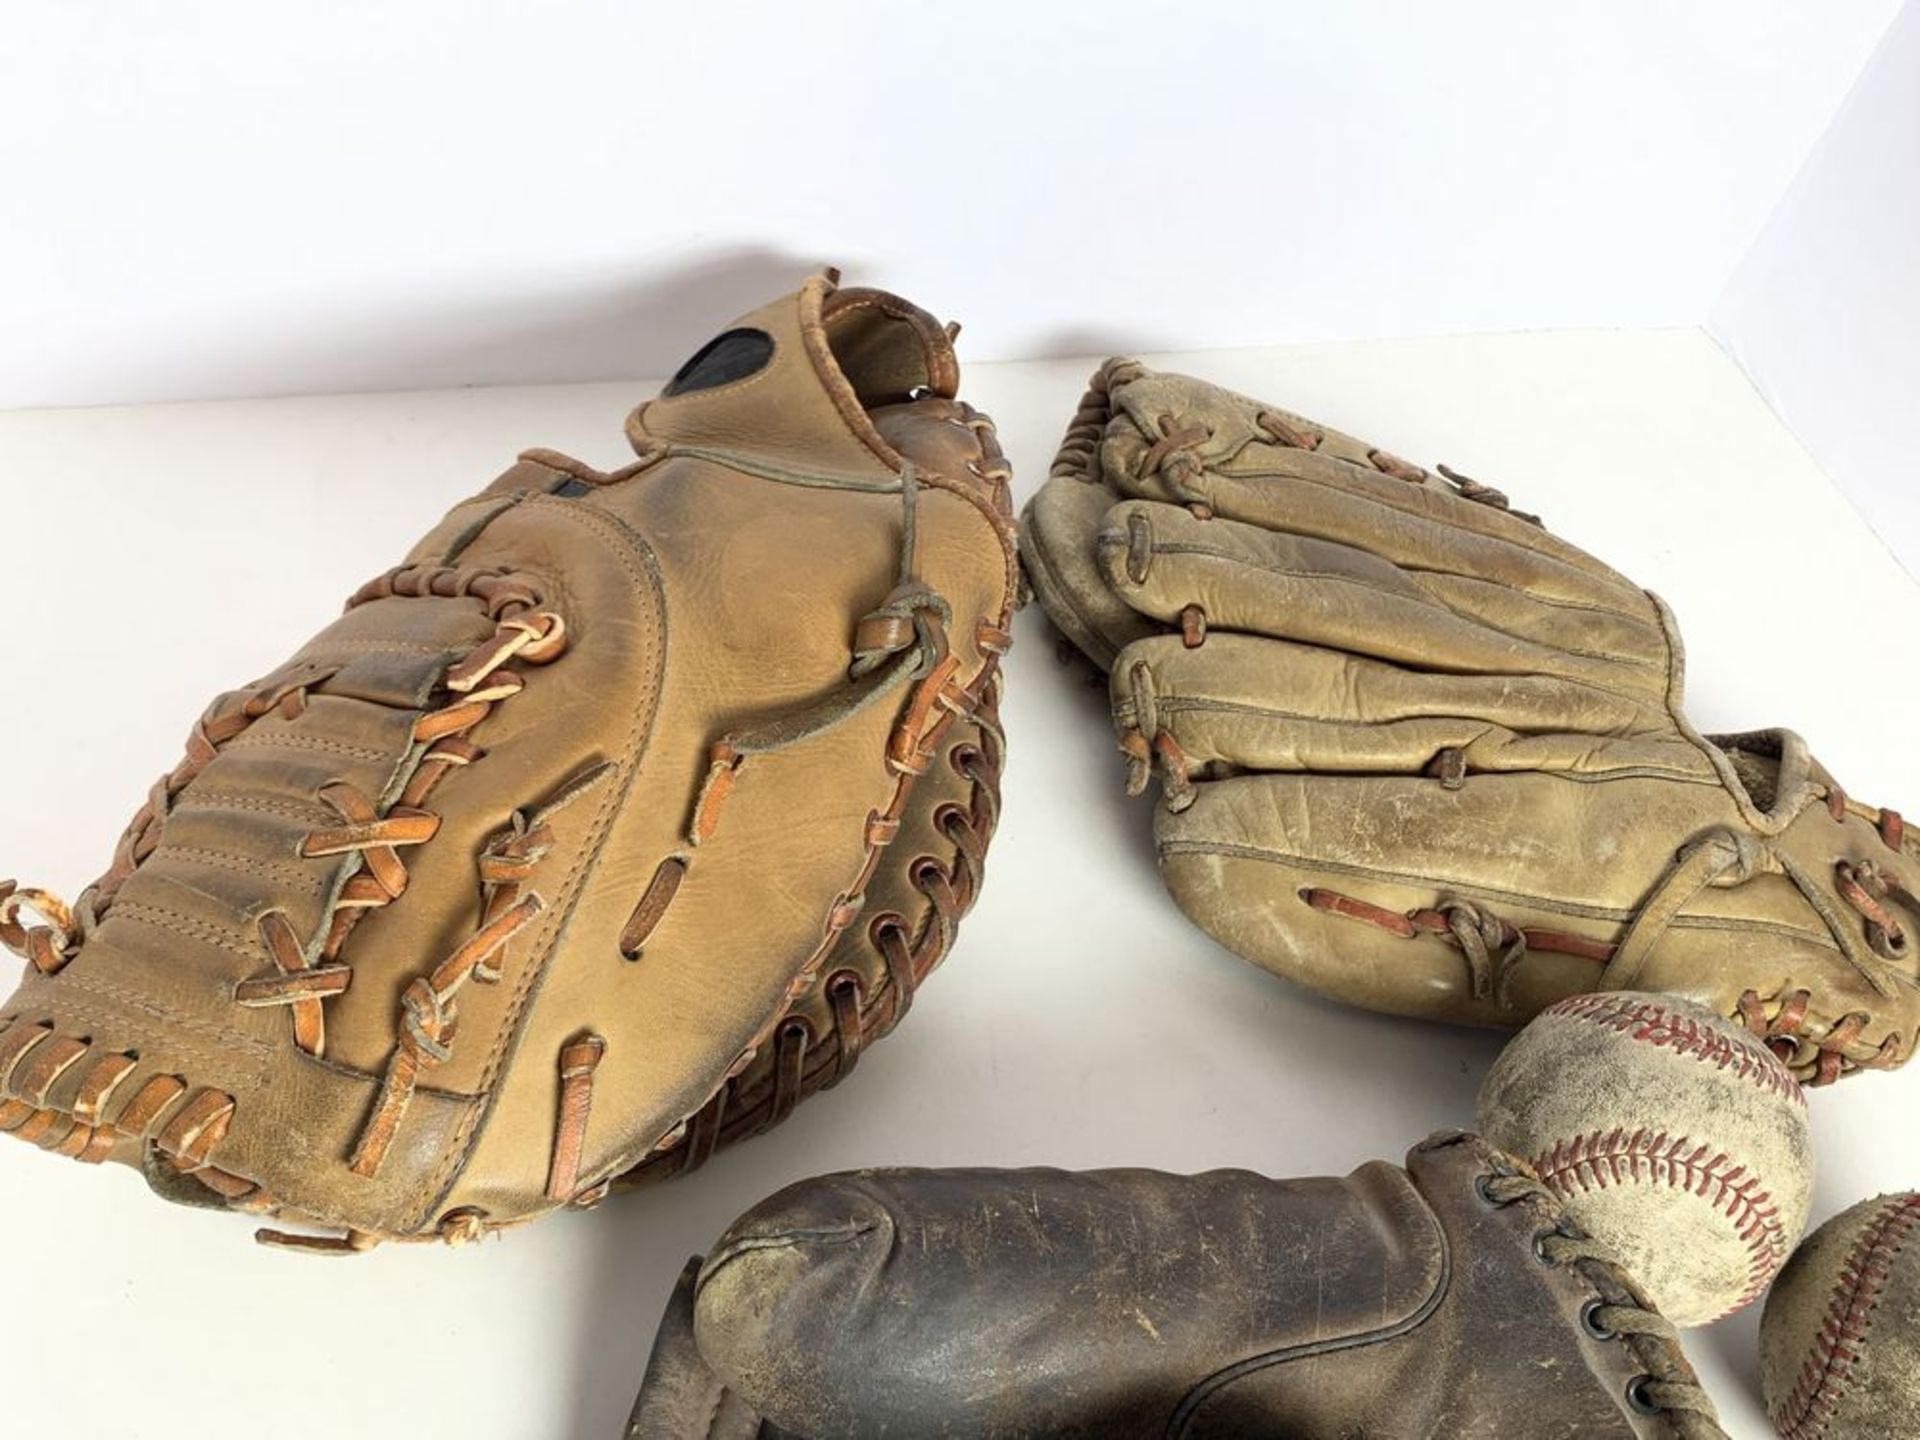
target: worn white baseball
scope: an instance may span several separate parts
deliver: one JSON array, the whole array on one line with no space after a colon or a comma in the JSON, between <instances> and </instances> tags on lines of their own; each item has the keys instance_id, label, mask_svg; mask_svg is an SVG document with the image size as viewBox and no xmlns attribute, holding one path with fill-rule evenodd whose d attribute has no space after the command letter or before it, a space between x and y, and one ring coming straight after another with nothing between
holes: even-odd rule
<instances>
[{"instance_id":1,"label":"worn white baseball","mask_svg":"<svg viewBox=\"0 0 1920 1440\"><path fill-rule=\"evenodd\" d=\"M1564 1201L1570 1218L1615 1251L1668 1318L1680 1325L1707 1324L1759 1298L1782 1267L1805 1228L1811 1200L1812 1156L1804 1093L1779 1060L1757 1037L1699 1005L1664 995L1622 992L1577 995L1543 1010L1500 1055L1479 1093L1478 1125L1483 1136L1526 1160Z\"/></svg>"},{"instance_id":2,"label":"worn white baseball","mask_svg":"<svg viewBox=\"0 0 1920 1440\"><path fill-rule=\"evenodd\" d=\"M1794 1255L1767 1299L1760 1330L1763 1389L1770 1417L1783 1440L1911 1440L1920 1434L1920 1193L1896 1193L1858 1204L1821 1226Z\"/></svg>"}]
</instances>

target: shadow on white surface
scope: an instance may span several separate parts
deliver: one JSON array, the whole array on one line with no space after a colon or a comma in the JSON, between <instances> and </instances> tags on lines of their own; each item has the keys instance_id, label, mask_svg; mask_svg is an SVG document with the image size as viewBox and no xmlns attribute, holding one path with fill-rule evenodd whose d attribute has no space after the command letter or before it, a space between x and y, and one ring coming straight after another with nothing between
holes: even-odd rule
<instances>
[{"instance_id":1,"label":"shadow on white surface","mask_svg":"<svg viewBox=\"0 0 1920 1440\"><path fill-rule=\"evenodd\" d=\"M182 378L201 372L255 375L257 394L273 397L318 375L357 391L390 391L423 374L462 386L510 385L536 374L547 384L584 383L634 375L670 376L723 323L793 289L827 263L854 264L858 258L800 256L767 246L744 243L709 248L696 260L641 268L528 276L517 287L495 281L467 296L390 299L382 306L351 312L328 310L263 317L260 324L222 328L196 340L189 360L171 367ZM107 365L131 374L167 374L169 356L178 356L178 336L156 335L118 350Z\"/></svg>"}]
</instances>

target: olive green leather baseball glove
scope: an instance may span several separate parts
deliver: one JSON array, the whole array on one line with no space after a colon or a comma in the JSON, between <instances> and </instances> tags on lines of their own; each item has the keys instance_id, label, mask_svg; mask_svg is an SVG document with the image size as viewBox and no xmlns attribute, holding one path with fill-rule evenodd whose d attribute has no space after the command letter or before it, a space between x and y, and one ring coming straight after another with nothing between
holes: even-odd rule
<instances>
[{"instance_id":1,"label":"olive green leather baseball glove","mask_svg":"<svg viewBox=\"0 0 1920 1440\"><path fill-rule=\"evenodd\" d=\"M899 298L817 280L728 329L628 422L637 461L607 474L552 452L529 452L351 600L346 614L270 675L214 702L127 831L105 876L67 906L45 892L0 886L0 938L28 961L24 983L0 1009L0 1129L81 1161L125 1160L170 1198L246 1210L336 1232L282 1243L351 1250L385 1239L465 1239L701 1163L717 1146L766 1128L841 1075L902 1017L975 897L997 815L999 666L1017 590L1007 473L989 421L959 401L950 331Z\"/></svg>"},{"instance_id":2,"label":"olive green leather baseball glove","mask_svg":"<svg viewBox=\"0 0 1920 1440\"><path fill-rule=\"evenodd\" d=\"M1894 812L1853 801L1789 731L1702 737L1682 713L1682 646L1671 615L1658 599L1465 476L1416 467L1356 438L1204 383L1116 359L1098 371L1046 485L1026 513L1021 552L1036 596L1060 631L1110 675L1112 711L1136 790L1159 777L1158 858L1168 888L1194 921L1240 955L1330 996L1377 1010L1476 1024L1515 1025L1572 991L1650 989L1686 996L1749 1025L1808 1083L1908 1060L1920 1029L1920 973L1912 927L1920 922L1920 844Z\"/></svg>"}]
</instances>

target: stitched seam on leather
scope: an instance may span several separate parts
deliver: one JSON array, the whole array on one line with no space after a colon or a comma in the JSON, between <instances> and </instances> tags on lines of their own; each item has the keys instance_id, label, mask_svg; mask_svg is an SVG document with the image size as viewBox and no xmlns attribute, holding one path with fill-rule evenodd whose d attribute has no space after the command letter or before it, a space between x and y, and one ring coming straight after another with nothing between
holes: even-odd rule
<instances>
[{"instance_id":1,"label":"stitched seam on leather","mask_svg":"<svg viewBox=\"0 0 1920 1440\"><path fill-rule=\"evenodd\" d=\"M1613 618L1637 626L1649 626L1647 617L1607 606L1546 596L1518 585L1481 575L1464 575L1455 570L1447 570L1396 560L1397 567L1410 573L1436 575L1507 592L1543 606L1572 613ZM1657 667L1661 662L1650 658L1644 664Z\"/></svg>"},{"instance_id":2,"label":"stitched seam on leather","mask_svg":"<svg viewBox=\"0 0 1920 1440\"><path fill-rule=\"evenodd\" d=\"M1497 625L1482 617L1459 611L1437 598L1426 594L1409 595L1342 573L1273 565L1230 554L1214 547L1155 541L1154 554L1183 554L1204 556L1232 565L1293 579L1345 586L1366 591L1406 604L1422 607L1465 625L1479 627L1492 634L1541 650L1572 654L1625 668L1658 672L1661 668L1657 661L1627 658L1601 652L1584 650L1570 644L1544 642ZM1555 679L1608 693L1615 693L1598 682L1556 675ZM1119 548L1103 535L1099 543L1102 549Z\"/></svg>"},{"instance_id":3,"label":"stitched seam on leather","mask_svg":"<svg viewBox=\"0 0 1920 1440\"><path fill-rule=\"evenodd\" d=\"M1421 1197L1440 1255L1440 1271L1431 1290L1422 1303L1400 1319L1373 1330L1327 1340L1280 1348L1218 1370L1192 1387L1173 1412L1166 1431L1169 1438L1182 1436L1203 1404L1217 1392L1248 1375L1291 1361L1351 1350L1405 1336L1420 1328L1437 1310L1451 1287L1452 1255L1448 1234L1429 1204Z\"/></svg>"},{"instance_id":4,"label":"stitched seam on leather","mask_svg":"<svg viewBox=\"0 0 1920 1440\"><path fill-rule=\"evenodd\" d=\"M277 799L210 790L204 791L189 789L176 799L172 807L173 813L190 809L239 811L271 815L304 823L320 819L337 821L337 816L319 804L290 799Z\"/></svg>"},{"instance_id":5,"label":"stitched seam on leather","mask_svg":"<svg viewBox=\"0 0 1920 1440\"><path fill-rule=\"evenodd\" d=\"M394 654L418 657L455 657L461 653L461 647L375 638L354 640L345 639L324 641L313 644L302 658L319 659L334 653L365 654Z\"/></svg>"},{"instance_id":6,"label":"stitched seam on leather","mask_svg":"<svg viewBox=\"0 0 1920 1440\"><path fill-rule=\"evenodd\" d=\"M103 928L117 919L130 920L217 948L251 962L258 962L258 951L232 936L194 918L172 910L135 901L117 902L102 924Z\"/></svg>"},{"instance_id":7,"label":"stitched seam on leather","mask_svg":"<svg viewBox=\"0 0 1920 1440\"><path fill-rule=\"evenodd\" d=\"M544 496L528 495L512 508L549 511L600 535L638 592L650 594L657 604L639 670L657 677L649 687L649 703L636 709L636 718L624 742L627 772L623 784L611 788L572 866L556 893L573 895L565 915L557 919L540 950L538 964L529 964L505 1007L478 1085L484 1102L473 1108L449 1140L445 1154L424 1187L430 1201L417 1213L422 1222L442 1206L465 1169L500 1096L498 1079L509 1055L517 1046L523 1021L554 958L559 954L585 893L578 880L597 865L613 826L632 797L661 707L670 626L665 582L646 538L612 514ZM509 512L503 508L488 524ZM468 544L479 541L478 530Z\"/></svg>"},{"instance_id":8,"label":"stitched seam on leather","mask_svg":"<svg viewBox=\"0 0 1920 1440\"><path fill-rule=\"evenodd\" d=\"M663 445L660 450L666 457L695 459L774 483L789 484L805 488L843 490L856 493L899 494L902 487L899 473L869 477L819 470L792 469L738 451L676 442Z\"/></svg>"},{"instance_id":9,"label":"stitched seam on leather","mask_svg":"<svg viewBox=\"0 0 1920 1440\"><path fill-rule=\"evenodd\" d=\"M1773 1196L1755 1175L1749 1174L1726 1154L1665 1131L1617 1127L1609 1131L1591 1131L1559 1141L1532 1162L1541 1182L1565 1199L1576 1185L1582 1193L1627 1182L1682 1190L1704 1200L1730 1221L1748 1253L1748 1284L1741 1294L1722 1314L1730 1314L1761 1294L1785 1258L1789 1242Z\"/></svg>"},{"instance_id":10,"label":"stitched seam on leather","mask_svg":"<svg viewBox=\"0 0 1920 1440\"><path fill-rule=\"evenodd\" d=\"M1556 782L1577 785L1603 785L1632 779L1653 779L1708 787L1725 793L1717 777L1697 772L1672 771L1646 766L1635 766L1599 773L1583 773L1535 768L1520 770L1491 770L1475 772L1477 781L1520 775L1529 775ZM1315 770L1295 772L1254 772L1258 774L1311 774L1321 781L1375 779L1412 780L1418 777L1410 770L1388 771L1377 770L1342 772Z\"/></svg>"},{"instance_id":11,"label":"stitched seam on leather","mask_svg":"<svg viewBox=\"0 0 1920 1440\"><path fill-rule=\"evenodd\" d=\"M1630 1037L1633 1041L1665 1050L1732 1073L1735 1079L1746 1080L1777 1096L1805 1107L1805 1093L1774 1054L1742 1032L1732 1037L1650 999L1608 994L1581 994L1553 1004L1546 1013L1592 1024Z\"/></svg>"},{"instance_id":12,"label":"stitched seam on leather","mask_svg":"<svg viewBox=\"0 0 1920 1440\"><path fill-rule=\"evenodd\" d=\"M1462 528L1490 545L1519 550L1528 556L1564 568L1593 583L1617 585L1639 592L1633 582L1593 557L1581 554L1594 568L1588 569L1568 558L1520 544L1493 531L1457 526L1414 505L1399 503L1384 496L1361 491L1362 498L1406 518L1442 529ZM1282 479L1327 491L1345 500L1356 494L1346 481L1311 476L1283 467L1271 466L1232 470L1220 465L1217 472L1226 478L1243 480ZM1370 478L1377 478L1378 472L1344 456L1327 456ZM1600 612L1638 623L1644 623L1643 617L1599 606ZM1534 534L1560 539L1549 531L1541 530ZM1341 544L1336 539L1326 543ZM1489 511L1493 515L1507 512Z\"/></svg>"},{"instance_id":13,"label":"stitched seam on leather","mask_svg":"<svg viewBox=\"0 0 1920 1440\"><path fill-rule=\"evenodd\" d=\"M1158 842L1159 856L1188 854L1217 855L1291 866L1296 869L1334 873L1419 889L1444 888L1451 893L1478 895L1570 916L1623 922L1631 919L1635 911L1580 904L1562 898L1499 890L1469 882L1374 869L1251 846L1218 842L1171 840ZM1824 929L1818 933L1770 921L1683 915L1671 922L1669 927L1780 935L1838 953L1838 947Z\"/></svg>"},{"instance_id":14,"label":"stitched seam on leather","mask_svg":"<svg viewBox=\"0 0 1920 1440\"><path fill-rule=\"evenodd\" d=\"M1291 710L1271 703L1252 701L1244 702L1195 697L1170 697L1159 700L1161 710L1245 714L1330 724L1352 724L1352 718ZM1407 723L1446 723L1451 721L1478 725L1485 731L1506 730L1522 742L1551 733L1513 729L1493 721L1443 710L1432 713L1407 713L1368 723L1381 725ZM1681 743L1677 737L1657 732L1642 732L1613 738ZM1116 708L1131 709L1130 703L1124 701ZM1573 726L1562 733L1579 734ZM1329 647L1310 646L1321 650Z\"/></svg>"},{"instance_id":15,"label":"stitched seam on leather","mask_svg":"<svg viewBox=\"0 0 1920 1440\"><path fill-rule=\"evenodd\" d=\"M1212 699L1155 697L1161 715L1188 713L1296 721L1307 725L1351 726L1352 720L1342 717L1301 712L1259 702L1231 702ZM1512 736L1511 744L1522 745L1542 737L1539 733L1522 731L1472 717L1438 713L1401 715L1370 723L1382 726L1390 725L1445 724L1453 720L1481 727L1481 734L1467 745L1503 729ZM1587 775L1540 771L1562 778L1581 782L1636 777L1669 777L1701 783L1719 783L1695 771L1641 763ZM1635 734L1616 738L1653 743L1683 743L1675 738L1656 734ZM1116 720L1134 720L1134 704L1124 697L1113 706ZM1370 771L1318 772L1364 778ZM1533 773L1542 769L1536 764L1511 771L1494 773ZM1577 735L1578 731L1571 726L1560 734Z\"/></svg>"},{"instance_id":16,"label":"stitched seam on leather","mask_svg":"<svg viewBox=\"0 0 1920 1440\"><path fill-rule=\"evenodd\" d=\"M308 885L312 883L312 874L290 865L223 851L163 843L149 860L164 857L247 875L263 874L275 877L289 884Z\"/></svg>"},{"instance_id":17,"label":"stitched seam on leather","mask_svg":"<svg viewBox=\"0 0 1920 1440\"><path fill-rule=\"evenodd\" d=\"M148 996L78 972L78 966L69 968L58 980L63 989L80 989L111 999L163 1026L201 1033L225 1046L240 1050L258 1059L272 1058L276 1053L274 1049L251 1037L202 1019L178 1012ZM156 1033L156 1038L164 1038L165 1031Z\"/></svg>"},{"instance_id":18,"label":"stitched seam on leather","mask_svg":"<svg viewBox=\"0 0 1920 1440\"><path fill-rule=\"evenodd\" d=\"M1410 562L1388 559L1387 563L1404 572L1444 576L1500 589L1538 604L1577 613L1609 617L1637 626L1649 625L1647 616L1609 606L1542 595L1518 585L1484 576L1464 575L1456 570L1443 570ZM1482 532L1474 531L1475 538L1520 550L1531 558L1574 571L1590 581L1599 578L1556 556L1544 554ZM1273 473L1284 479L1301 481L1349 499L1353 493L1338 483L1312 479L1283 471ZM1280 532L1336 547L1359 550L1365 547L1346 540L1308 532ZM1416 510L1387 505L1404 516L1443 529L1455 529L1448 523ZM1256 475L1203 465L1202 473L1209 471L1229 479L1272 478L1272 474ZM1155 549L1184 549L1191 553L1215 553L1200 547L1182 547L1175 543ZM1342 460L1364 474L1378 475L1356 461ZM1258 521L1233 521L1257 529L1272 530ZM1615 575L1612 582L1640 591L1623 577ZM1365 496L1370 503L1385 504L1381 497ZM1353 578L1349 576L1333 576L1328 578Z\"/></svg>"},{"instance_id":19,"label":"stitched seam on leather","mask_svg":"<svg viewBox=\"0 0 1920 1440\"><path fill-rule=\"evenodd\" d=\"M323 737L290 733L271 734L255 727L243 733L227 743L223 748L229 751L240 749L272 749L312 751L371 763L392 761L392 756L387 752L330 740Z\"/></svg>"},{"instance_id":20,"label":"stitched seam on leather","mask_svg":"<svg viewBox=\"0 0 1920 1440\"><path fill-rule=\"evenodd\" d=\"M1835 1410L1847 1394L1854 1365L1871 1331L1873 1318L1891 1272L1913 1231L1920 1226L1920 1194L1890 1197L1850 1248L1810 1353L1788 1398L1770 1415L1783 1440L1820 1440Z\"/></svg>"}]
</instances>

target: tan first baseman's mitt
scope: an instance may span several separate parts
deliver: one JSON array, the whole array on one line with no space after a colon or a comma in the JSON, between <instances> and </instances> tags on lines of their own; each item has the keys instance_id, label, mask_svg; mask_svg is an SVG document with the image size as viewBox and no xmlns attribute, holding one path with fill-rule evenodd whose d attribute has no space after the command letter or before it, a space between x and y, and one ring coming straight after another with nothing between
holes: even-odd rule
<instances>
[{"instance_id":1,"label":"tan first baseman's mitt","mask_svg":"<svg viewBox=\"0 0 1920 1440\"><path fill-rule=\"evenodd\" d=\"M1002 746L995 706L1016 585L1006 468L988 420L957 400L951 333L913 305L827 279L766 307L717 338L628 423L638 460L611 474L538 450L463 504L280 670L215 702L193 730L184 761L155 785L103 877L69 906L40 891L0 888L0 937L29 962L23 985L0 1009L0 1128L75 1159L139 1164L160 1193L333 1229L339 1238L278 1240L318 1248L362 1248L380 1239L465 1239L702 1162L718 1146L776 1124L898 1022L975 897L996 813Z\"/></svg>"},{"instance_id":2,"label":"tan first baseman's mitt","mask_svg":"<svg viewBox=\"0 0 1920 1440\"><path fill-rule=\"evenodd\" d=\"M1021 548L1036 595L1058 628L1110 675L1113 715L1138 788L1157 774L1164 792L1156 826L1160 868L1175 898L1201 926L1240 954L1326 994L1368 1008L1462 1022L1514 1025L1573 991L1647 989L1684 995L1751 1026L1804 1082L1827 1082L1860 1066L1894 1067L1912 1056L1920 1017L1915 941L1920 844L1895 813L1853 801L1787 731L1703 738L1684 718L1679 635L1663 603L1463 475L1428 472L1348 435L1192 379L1112 360L1096 376L1047 485L1028 510Z\"/></svg>"}]
</instances>

